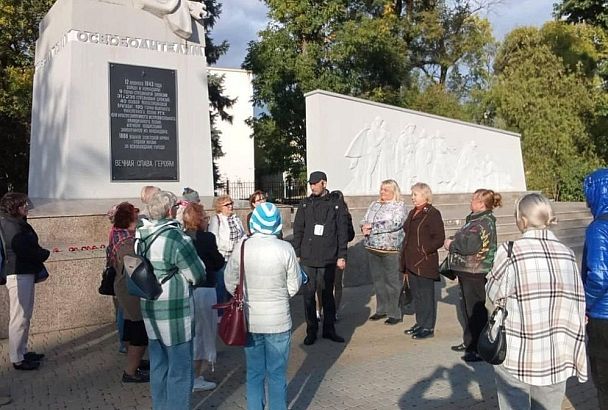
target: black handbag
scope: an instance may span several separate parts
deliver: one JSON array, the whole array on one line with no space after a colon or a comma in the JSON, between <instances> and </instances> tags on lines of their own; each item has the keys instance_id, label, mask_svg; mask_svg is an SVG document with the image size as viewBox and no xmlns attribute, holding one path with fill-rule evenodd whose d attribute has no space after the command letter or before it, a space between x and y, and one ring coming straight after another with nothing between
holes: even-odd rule
<instances>
[{"instance_id":1,"label":"black handbag","mask_svg":"<svg viewBox=\"0 0 608 410\"><path fill-rule=\"evenodd\" d=\"M399 298L399 305L402 315L410 315L414 313L413 306L412 307L413 297L412 292L408 282L407 277L403 283Z\"/></svg>"},{"instance_id":2,"label":"black handbag","mask_svg":"<svg viewBox=\"0 0 608 410\"><path fill-rule=\"evenodd\" d=\"M114 282L116 275L116 270L112 266L108 266L102 271L102 276L101 283L97 291L102 295L115 296L114 287Z\"/></svg>"},{"instance_id":3,"label":"black handbag","mask_svg":"<svg viewBox=\"0 0 608 410\"><path fill-rule=\"evenodd\" d=\"M448 254L441 264L439 266L439 273L443 276L451 280L455 280L457 276L455 272L451 269L450 260L449 262L450 254Z\"/></svg>"},{"instance_id":4,"label":"black handbag","mask_svg":"<svg viewBox=\"0 0 608 410\"><path fill-rule=\"evenodd\" d=\"M477 349L478 355L485 361L491 364L496 365L502 364L506 357L507 347L506 339L505 322L508 312L506 308L506 298L502 305L496 307L482 331L478 340ZM509 241L507 255L510 259L512 253L513 241Z\"/></svg>"}]
</instances>

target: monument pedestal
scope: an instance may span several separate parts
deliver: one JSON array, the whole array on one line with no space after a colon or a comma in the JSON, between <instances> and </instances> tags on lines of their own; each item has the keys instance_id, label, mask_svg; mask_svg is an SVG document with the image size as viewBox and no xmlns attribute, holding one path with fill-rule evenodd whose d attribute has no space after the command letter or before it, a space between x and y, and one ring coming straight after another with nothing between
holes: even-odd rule
<instances>
[{"instance_id":1,"label":"monument pedestal","mask_svg":"<svg viewBox=\"0 0 608 410\"><path fill-rule=\"evenodd\" d=\"M61 199L137 197L142 185L156 185L179 194L185 186L195 187L201 195L213 196L213 186L206 62L204 51L204 29L199 23L193 21L193 36L186 41L173 33L161 18L133 6L132 1L58 0L40 24L40 38L37 42L32 113L29 184L29 197Z\"/></svg>"}]
</instances>

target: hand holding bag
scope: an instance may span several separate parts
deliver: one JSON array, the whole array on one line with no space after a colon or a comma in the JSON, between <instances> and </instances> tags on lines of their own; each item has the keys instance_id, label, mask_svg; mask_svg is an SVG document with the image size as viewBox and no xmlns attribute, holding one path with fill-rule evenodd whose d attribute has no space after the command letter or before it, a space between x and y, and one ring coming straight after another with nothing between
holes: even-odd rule
<instances>
[{"instance_id":1,"label":"hand holding bag","mask_svg":"<svg viewBox=\"0 0 608 410\"><path fill-rule=\"evenodd\" d=\"M508 313L506 307L506 296L501 305L497 306L482 331L478 340L477 351L480 357L485 361L491 364L496 365L502 364L506 357L507 347L506 339L505 322ZM508 251L507 255L509 259L512 253L513 241L508 241ZM506 278L507 290L508 288L508 272Z\"/></svg>"},{"instance_id":2,"label":"hand holding bag","mask_svg":"<svg viewBox=\"0 0 608 410\"><path fill-rule=\"evenodd\" d=\"M245 240L241 243L240 257L240 262L239 283L235 290L233 298L226 303L213 305L212 308L217 309L223 309L223 315L221 318L218 329L218 334L221 339L226 345L237 346L245 346L247 339L247 327L244 306L243 288L244 270L244 248Z\"/></svg>"}]
</instances>

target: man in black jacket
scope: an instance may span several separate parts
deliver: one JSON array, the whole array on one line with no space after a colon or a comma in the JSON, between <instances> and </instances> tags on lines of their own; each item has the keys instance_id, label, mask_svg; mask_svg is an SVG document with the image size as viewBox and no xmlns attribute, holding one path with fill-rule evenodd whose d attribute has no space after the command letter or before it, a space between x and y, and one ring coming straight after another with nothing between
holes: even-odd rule
<instances>
[{"instance_id":1,"label":"man in black jacket","mask_svg":"<svg viewBox=\"0 0 608 410\"><path fill-rule=\"evenodd\" d=\"M344 269L346 265L346 258L348 238L348 212L343 201L337 201L331 196L326 188L327 182L327 177L325 173L320 171L310 173L309 182L312 193L309 197L301 201L296 214L293 228L294 232L293 245L303 269L309 277L309 281L303 288L304 307L307 326L307 335L304 341L304 345L311 345L316 341L318 329L318 320L316 315L315 298L315 292L317 288L317 281L321 281L322 292L323 318L323 337L336 342L344 342L343 338L336 334L334 325L335 319L335 302L333 294L336 267Z\"/></svg>"}]
</instances>

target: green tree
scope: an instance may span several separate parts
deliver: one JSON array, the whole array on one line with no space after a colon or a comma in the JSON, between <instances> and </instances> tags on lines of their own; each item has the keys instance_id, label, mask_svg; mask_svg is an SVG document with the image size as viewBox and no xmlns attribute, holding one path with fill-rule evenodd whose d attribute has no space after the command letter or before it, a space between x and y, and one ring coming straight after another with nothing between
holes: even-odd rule
<instances>
[{"instance_id":1,"label":"green tree","mask_svg":"<svg viewBox=\"0 0 608 410\"><path fill-rule=\"evenodd\" d=\"M218 120L227 121L232 122L232 117L227 111L236 101L225 96L224 91L224 76L220 76L213 74L208 74L208 89L210 105L210 121L211 131L213 179L215 189L221 186L219 171L216 161L224 155L221 143L221 132L217 127ZM211 34L212 30L221 14L222 8L220 3L216 0L204 0L206 14L203 23L205 30L205 51L208 65L212 66L229 50L229 44L225 39L218 44L215 43Z\"/></svg>"},{"instance_id":2,"label":"green tree","mask_svg":"<svg viewBox=\"0 0 608 410\"><path fill-rule=\"evenodd\" d=\"M441 1L363 0L326 0L312 3L306 0L266 0L271 20L258 41L251 42L243 67L254 72L254 103L265 111L262 115L250 120L257 149L265 154L262 172L270 173L287 171L294 177L302 175L305 165L305 121L304 94L318 88L390 104L414 108L427 108L433 104L433 112L466 118L466 110L458 107L472 90L488 82L489 59L487 53L492 39L487 21L476 17L472 1L458 0L454 2ZM441 104L429 103L433 99Z\"/></svg>"},{"instance_id":3,"label":"green tree","mask_svg":"<svg viewBox=\"0 0 608 410\"><path fill-rule=\"evenodd\" d=\"M34 47L37 36L38 23L53 3L53 0L0 0L0 129L2 152L2 161L0 161L0 194L10 190L27 191L30 126Z\"/></svg>"},{"instance_id":4,"label":"green tree","mask_svg":"<svg viewBox=\"0 0 608 410\"><path fill-rule=\"evenodd\" d=\"M588 120L593 117L597 104L597 85L580 64L571 64L563 57L574 52L572 48L566 50L555 34L568 32L569 28L563 22L546 23L543 28L519 28L508 34L498 52L495 63L496 80L487 98L494 114L495 125L522 133L522 147L528 188L542 191L558 200L581 200L580 182L583 175L601 164L588 128ZM562 50L561 55L556 54L556 50Z\"/></svg>"},{"instance_id":5,"label":"green tree","mask_svg":"<svg viewBox=\"0 0 608 410\"><path fill-rule=\"evenodd\" d=\"M554 4L554 13L556 17L564 19L570 23L586 23L600 27L604 29L608 29L608 8L605 0L564 0Z\"/></svg>"}]
</instances>

